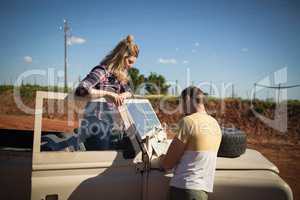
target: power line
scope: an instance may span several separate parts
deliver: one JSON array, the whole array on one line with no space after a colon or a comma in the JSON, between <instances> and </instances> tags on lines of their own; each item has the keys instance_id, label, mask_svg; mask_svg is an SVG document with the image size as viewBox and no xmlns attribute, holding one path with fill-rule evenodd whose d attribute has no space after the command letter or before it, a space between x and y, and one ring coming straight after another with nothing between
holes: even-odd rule
<instances>
[{"instance_id":1,"label":"power line","mask_svg":"<svg viewBox=\"0 0 300 200\"><path fill-rule=\"evenodd\" d=\"M300 84L287 86L283 86L280 84L277 85L279 86L269 86L257 83L254 83L254 96L253 100L255 101L256 95L256 88L257 86L266 88L278 90L277 97L277 103L281 102L280 101L281 90L284 89L288 89L298 87L300 87Z\"/></svg>"},{"instance_id":2,"label":"power line","mask_svg":"<svg viewBox=\"0 0 300 200\"><path fill-rule=\"evenodd\" d=\"M281 88L279 89L285 89L297 87L300 87L300 84L296 85L286 86L281 86L279 83L279 86L268 86L256 83L254 84L257 86L268 88L275 89Z\"/></svg>"}]
</instances>

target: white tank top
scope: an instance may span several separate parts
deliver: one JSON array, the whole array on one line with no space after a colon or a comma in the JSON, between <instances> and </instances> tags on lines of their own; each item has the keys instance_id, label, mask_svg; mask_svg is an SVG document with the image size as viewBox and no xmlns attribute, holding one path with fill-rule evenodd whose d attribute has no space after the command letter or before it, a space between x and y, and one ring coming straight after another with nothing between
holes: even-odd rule
<instances>
[{"instance_id":1,"label":"white tank top","mask_svg":"<svg viewBox=\"0 0 300 200\"><path fill-rule=\"evenodd\" d=\"M170 185L178 188L189 189L199 190L203 190L207 192L213 192L213 187L217 156L217 152L211 151L192 151L188 150L184 152L184 153L180 161L176 167L174 173L174 175L171 180Z\"/></svg>"}]
</instances>

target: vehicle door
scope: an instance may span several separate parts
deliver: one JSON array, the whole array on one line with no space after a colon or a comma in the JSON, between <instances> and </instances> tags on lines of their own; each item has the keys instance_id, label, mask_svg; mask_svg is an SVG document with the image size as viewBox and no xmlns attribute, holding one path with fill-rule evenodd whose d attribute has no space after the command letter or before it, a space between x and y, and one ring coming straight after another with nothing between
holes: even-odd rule
<instances>
[{"instance_id":1,"label":"vehicle door","mask_svg":"<svg viewBox=\"0 0 300 200\"><path fill-rule=\"evenodd\" d=\"M146 155L148 163L157 156L153 148L153 142L161 142L162 137L161 137L160 133L162 133L161 124L155 112L150 103L148 99L130 99L125 103L130 120L134 126L134 131L137 136L143 151ZM147 167L145 173L143 181L143 193L144 199L151 200L153 199L158 200L163 200L167 199L168 192L169 188L169 183L172 173L167 173L162 170L151 168L151 164L148 164L149 167Z\"/></svg>"},{"instance_id":2,"label":"vehicle door","mask_svg":"<svg viewBox=\"0 0 300 200\"><path fill-rule=\"evenodd\" d=\"M44 200L64 199L141 199L142 191L142 176L138 169L141 162L142 156L134 140L129 139L124 132L124 126L115 126L121 123L120 115L108 113L105 122L99 122L99 117L88 115L81 119L76 119L70 123L70 119L69 112L74 104L68 99L67 94L62 93L42 92L37 92L36 99L35 127L34 132L33 160L32 165L32 182L31 199L46 199ZM54 101L47 106L56 106L50 118L48 113L42 111L46 101ZM99 99L98 101L90 102L89 106L95 105L96 110L98 105L102 104L105 108L109 107L104 99ZM51 128L55 131L46 135L41 135L42 128ZM72 129L77 127L76 131L62 130L63 129ZM48 107L47 111L53 109ZM52 117L58 113L60 115Z\"/></svg>"}]
</instances>

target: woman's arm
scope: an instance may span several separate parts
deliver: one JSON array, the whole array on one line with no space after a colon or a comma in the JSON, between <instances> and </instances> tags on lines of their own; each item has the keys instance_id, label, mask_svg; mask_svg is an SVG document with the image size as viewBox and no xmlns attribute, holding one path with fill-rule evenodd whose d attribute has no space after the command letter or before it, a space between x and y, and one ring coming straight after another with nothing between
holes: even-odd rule
<instances>
[{"instance_id":1,"label":"woman's arm","mask_svg":"<svg viewBox=\"0 0 300 200\"><path fill-rule=\"evenodd\" d=\"M131 87L122 87L122 91L120 91L124 93L119 94L112 92L100 89L95 89L94 86L101 83L106 80L105 72L104 68L97 66L96 67L92 69L88 75L82 80L78 86L75 91L76 96L86 97L85 96L92 98L96 98L107 97L113 100L114 103L118 106L119 106L123 103L124 99L131 97L132 95L130 88Z\"/></svg>"},{"instance_id":2,"label":"woman's arm","mask_svg":"<svg viewBox=\"0 0 300 200\"><path fill-rule=\"evenodd\" d=\"M118 105L118 107L122 105L124 100L124 99L125 98L120 95L116 93L108 91L97 89L91 88L87 91L89 92L89 96L92 98L102 98L100 97L108 98L112 100L117 107Z\"/></svg>"},{"instance_id":3,"label":"woman's arm","mask_svg":"<svg viewBox=\"0 0 300 200\"><path fill-rule=\"evenodd\" d=\"M120 93L121 91L121 96L126 99L126 98L130 98L133 97L133 92L128 82L127 84L125 84L121 85L121 89Z\"/></svg>"},{"instance_id":4,"label":"woman's arm","mask_svg":"<svg viewBox=\"0 0 300 200\"><path fill-rule=\"evenodd\" d=\"M91 98L95 98L108 97L112 97L116 95L117 94L112 92L99 89L90 88L88 91L88 93Z\"/></svg>"},{"instance_id":5,"label":"woman's arm","mask_svg":"<svg viewBox=\"0 0 300 200\"><path fill-rule=\"evenodd\" d=\"M129 98L131 98L133 96L131 92L125 92L120 94L124 99Z\"/></svg>"},{"instance_id":6,"label":"woman's arm","mask_svg":"<svg viewBox=\"0 0 300 200\"><path fill-rule=\"evenodd\" d=\"M91 96L92 93L100 93L98 92L94 92L90 93L92 88L103 81L106 77L105 74L105 70L104 68L100 66L96 66L89 72L85 78L81 81L80 82L75 91L75 95L83 97L87 96Z\"/></svg>"}]
</instances>

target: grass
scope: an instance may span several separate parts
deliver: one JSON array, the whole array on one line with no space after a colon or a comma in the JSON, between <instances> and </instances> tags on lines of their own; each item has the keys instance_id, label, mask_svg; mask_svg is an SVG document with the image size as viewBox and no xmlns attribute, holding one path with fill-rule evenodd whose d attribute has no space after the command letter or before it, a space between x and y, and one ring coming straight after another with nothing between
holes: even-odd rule
<instances>
[{"instance_id":1,"label":"grass","mask_svg":"<svg viewBox=\"0 0 300 200\"><path fill-rule=\"evenodd\" d=\"M18 89L22 98L25 98L29 100L35 98L36 91L47 91L60 92L64 92L64 88L63 87L53 86L44 86L38 85L27 84L16 87L15 89ZM137 98L144 98L148 99L152 103L162 100L172 103L178 103L179 99L178 96L168 95L149 95L145 96L137 96ZM276 104L276 103L270 100L255 100L255 101L251 103L254 105L254 108L257 112L262 113L266 110L275 108ZM9 92L13 92L14 86L12 85L0 85L0 95L8 91ZM238 97L239 98L226 98L222 100L229 101L237 101L242 103L246 103L250 104L251 100L247 99L243 99ZM290 106L300 106L300 100L288 100L287 103ZM214 97L209 96L208 98L208 102L212 102L221 101L222 99ZM69 93L71 90L69 87L68 89Z\"/></svg>"},{"instance_id":2,"label":"grass","mask_svg":"<svg viewBox=\"0 0 300 200\"><path fill-rule=\"evenodd\" d=\"M60 92L64 92L64 88L63 87L53 86L44 86L38 85L27 84L23 85L14 87L13 85L0 85L0 95L6 92L13 92L14 89L18 90L20 92L20 96L23 98L30 100L35 98L36 91L45 91ZM68 89L68 91L71 91L71 89Z\"/></svg>"}]
</instances>

